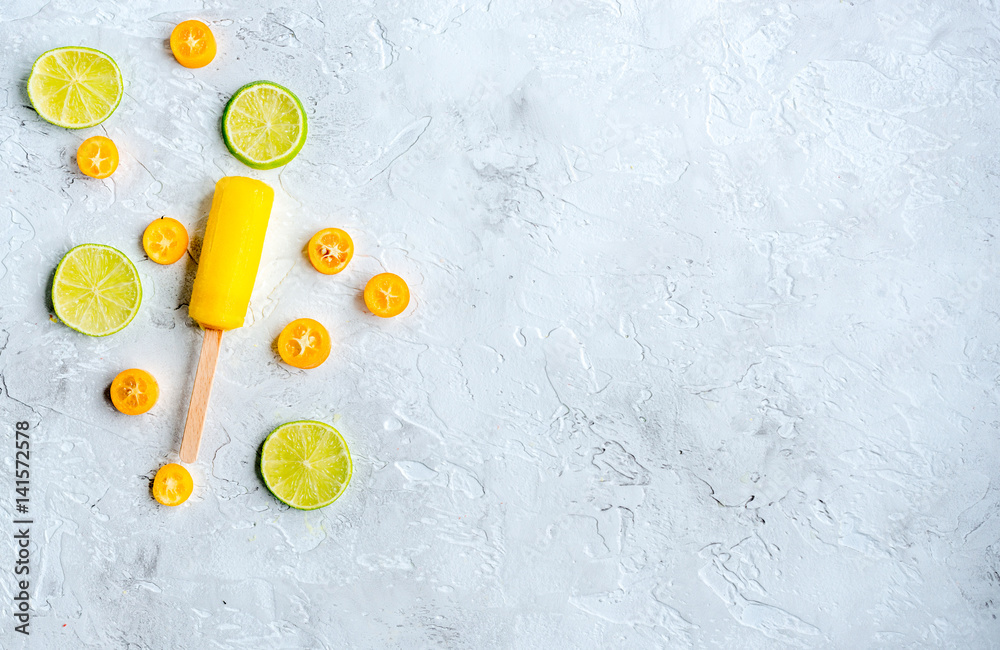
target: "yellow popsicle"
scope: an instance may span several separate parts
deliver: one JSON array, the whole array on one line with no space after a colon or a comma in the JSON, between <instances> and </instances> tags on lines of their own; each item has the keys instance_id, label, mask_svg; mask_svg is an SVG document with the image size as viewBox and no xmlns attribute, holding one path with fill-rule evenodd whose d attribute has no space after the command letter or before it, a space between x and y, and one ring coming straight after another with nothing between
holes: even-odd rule
<instances>
[{"instance_id":1,"label":"yellow popsicle","mask_svg":"<svg viewBox=\"0 0 1000 650\"><path fill-rule=\"evenodd\" d=\"M230 176L217 181L189 306L189 315L206 329L228 330L241 327L247 311L259 264L274 195L273 190L263 182L246 177Z\"/></svg>"},{"instance_id":2,"label":"yellow popsicle","mask_svg":"<svg viewBox=\"0 0 1000 650\"><path fill-rule=\"evenodd\" d=\"M204 327L204 336L179 454L182 463L193 463L197 458L216 366L224 330L238 328L243 324L256 277L273 199L273 190L263 182L243 177L225 177L217 182L189 307L189 315Z\"/></svg>"}]
</instances>

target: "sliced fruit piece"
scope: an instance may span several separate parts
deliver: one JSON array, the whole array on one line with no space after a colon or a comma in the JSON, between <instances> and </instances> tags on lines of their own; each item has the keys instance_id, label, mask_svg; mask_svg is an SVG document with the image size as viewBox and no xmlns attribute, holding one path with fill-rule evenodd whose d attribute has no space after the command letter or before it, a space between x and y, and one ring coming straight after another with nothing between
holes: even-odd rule
<instances>
[{"instance_id":1,"label":"sliced fruit piece","mask_svg":"<svg viewBox=\"0 0 1000 650\"><path fill-rule=\"evenodd\" d=\"M83 141L77 150L77 161L80 171L84 174L96 179L102 179L111 176L117 169L119 162L119 155L117 147L111 139L103 136L94 136Z\"/></svg>"},{"instance_id":2,"label":"sliced fruit piece","mask_svg":"<svg viewBox=\"0 0 1000 650\"><path fill-rule=\"evenodd\" d=\"M170 38L170 46L173 54L178 63L187 68L197 68L204 67L212 61L216 54L216 42L213 34L206 24L197 20L188 20L180 23L173 29Z\"/></svg>"},{"instance_id":3,"label":"sliced fruit piece","mask_svg":"<svg viewBox=\"0 0 1000 650\"><path fill-rule=\"evenodd\" d=\"M261 450L260 471L266 486L278 500L294 508L302 510L311 510L327 506L341 496L351 479L353 468L349 450L345 441L339 432L331 426L317 421L298 421L281 425L269 434L263 443Z\"/></svg>"},{"instance_id":4,"label":"sliced fruit piece","mask_svg":"<svg viewBox=\"0 0 1000 650\"><path fill-rule=\"evenodd\" d=\"M150 260L162 265L173 264L183 257L188 247L189 239L186 229L179 221L168 217L162 217L150 223L143 233L142 244L145 251Z\"/></svg>"},{"instance_id":5,"label":"sliced fruit piece","mask_svg":"<svg viewBox=\"0 0 1000 650\"><path fill-rule=\"evenodd\" d=\"M185 502L193 492L193 480L187 469L181 465L174 463L170 463L160 468L155 475L152 488L152 494L159 503L166 506L177 506Z\"/></svg>"},{"instance_id":6,"label":"sliced fruit piece","mask_svg":"<svg viewBox=\"0 0 1000 650\"><path fill-rule=\"evenodd\" d=\"M335 274L340 272L345 268L352 258L354 253L353 241L349 234L340 228L327 228L317 232L310 240L307 246L308 255L311 263L316 270L324 274Z\"/></svg>"},{"instance_id":7,"label":"sliced fruit piece","mask_svg":"<svg viewBox=\"0 0 1000 650\"><path fill-rule=\"evenodd\" d=\"M70 328L90 336L105 336L120 331L132 321L141 304L142 292L140 280L134 264L120 250L100 244L83 244L72 249L63 257L55 271L51 296L56 316Z\"/></svg>"},{"instance_id":8,"label":"sliced fruit piece","mask_svg":"<svg viewBox=\"0 0 1000 650\"><path fill-rule=\"evenodd\" d=\"M317 321L309 318L302 318L290 322L281 332L278 339L278 350L283 361L295 367L306 369L315 368L324 362L329 356L331 349L331 339L325 327Z\"/></svg>"},{"instance_id":9,"label":"sliced fruit piece","mask_svg":"<svg viewBox=\"0 0 1000 650\"><path fill-rule=\"evenodd\" d=\"M370 279L366 285L364 292L364 299L367 307L374 315L385 318L395 316L403 312L409 303L410 295L408 287L405 281L397 275L392 273L381 273Z\"/></svg>"},{"instance_id":10,"label":"sliced fruit piece","mask_svg":"<svg viewBox=\"0 0 1000 650\"><path fill-rule=\"evenodd\" d=\"M158 385L154 377L148 372L142 369L132 368L120 372L112 382L110 390L112 402L117 410L126 415L135 415L142 414L150 410L156 404L159 394Z\"/></svg>"},{"instance_id":11,"label":"sliced fruit piece","mask_svg":"<svg viewBox=\"0 0 1000 650\"><path fill-rule=\"evenodd\" d=\"M307 131L306 113L299 99L288 89L269 81L259 81L245 85L236 92L227 104L222 121L222 127L225 143L234 156L249 167L262 170L274 168L290 162L297 154L305 143Z\"/></svg>"},{"instance_id":12,"label":"sliced fruit piece","mask_svg":"<svg viewBox=\"0 0 1000 650\"><path fill-rule=\"evenodd\" d=\"M43 119L58 126L74 129L79 129L94 126L103 122L115 111L123 96L123 84L121 72L114 60L107 54L90 48L80 47L62 47L45 52L34 62L27 84L28 96L34 108Z\"/></svg>"}]
</instances>

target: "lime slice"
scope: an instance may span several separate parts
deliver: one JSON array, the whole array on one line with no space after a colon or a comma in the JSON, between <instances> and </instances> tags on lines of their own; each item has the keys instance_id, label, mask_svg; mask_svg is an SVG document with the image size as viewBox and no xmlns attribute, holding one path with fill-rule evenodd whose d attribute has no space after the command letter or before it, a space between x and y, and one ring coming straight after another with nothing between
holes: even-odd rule
<instances>
[{"instance_id":1,"label":"lime slice","mask_svg":"<svg viewBox=\"0 0 1000 650\"><path fill-rule=\"evenodd\" d=\"M105 53L85 47L62 47L45 52L35 61L28 80L27 91L32 105L41 117L52 124L72 129L80 129L97 125L106 120L117 109L123 94L123 82L121 73L115 61Z\"/></svg>"},{"instance_id":2,"label":"lime slice","mask_svg":"<svg viewBox=\"0 0 1000 650\"><path fill-rule=\"evenodd\" d=\"M259 81L244 85L229 101L223 114L222 127L225 143L234 156L249 167L262 170L274 168L290 162L297 154L305 143L307 131L307 121L304 109L298 98L289 90L273 82Z\"/></svg>"},{"instance_id":3,"label":"lime slice","mask_svg":"<svg viewBox=\"0 0 1000 650\"><path fill-rule=\"evenodd\" d=\"M97 244L83 244L72 249L63 257L55 271L52 290L52 300L57 317L72 329L91 336L105 336L119 331L131 322L138 310L142 296L141 283L135 266L121 251L108 246Z\"/></svg>"},{"instance_id":4,"label":"lime slice","mask_svg":"<svg viewBox=\"0 0 1000 650\"><path fill-rule=\"evenodd\" d=\"M344 491L352 476L352 462L346 442L336 429L324 423L316 421L296 421L280 426L270 433L263 443L261 450L260 471L266 486L278 500L296 509L311 510L323 507L335 501Z\"/></svg>"}]
</instances>

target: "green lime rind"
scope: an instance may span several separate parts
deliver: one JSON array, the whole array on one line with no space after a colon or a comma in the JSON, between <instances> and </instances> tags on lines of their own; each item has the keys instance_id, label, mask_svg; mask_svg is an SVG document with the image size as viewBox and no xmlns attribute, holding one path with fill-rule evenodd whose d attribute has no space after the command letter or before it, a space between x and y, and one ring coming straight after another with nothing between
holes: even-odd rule
<instances>
[{"instance_id":1,"label":"green lime rind","mask_svg":"<svg viewBox=\"0 0 1000 650\"><path fill-rule=\"evenodd\" d=\"M305 110L297 96L284 86L268 81L257 81L246 84L235 93L227 104L222 117L222 132L225 143L230 152L246 166L259 170L272 169L286 164L296 157L306 142L308 126ZM266 140L261 134L268 122L259 115L259 108L251 105L251 98L261 97L266 90L276 91L279 102L284 95L292 102L283 102L286 110L276 116L280 118L293 118L291 108L295 108L294 120L285 119L274 128L269 128ZM268 148L266 143L274 143L274 147ZM246 123L256 121L256 126ZM284 129L290 131L283 134Z\"/></svg>"},{"instance_id":2,"label":"green lime rind","mask_svg":"<svg viewBox=\"0 0 1000 650\"><path fill-rule=\"evenodd\" d=\"M91 48L70 46L57 48L44 52L34 62L27 83L27 92L33 107L40 117L51 124L70 129L82 129L98 125L110 117L118 107L123 96L124 86L121 70L112 57L102 51ZM69 89L66 96L54 102L64 114L69 106L73 106L88 113L81 119L69 120L53 114L54 108L46 99L66 89L70 83L60 83L62 73L73 75L62 59L71 54L95 55L110 64L114 79L113 95L89 84L81 86L86 92L81 92L79 87L74 86L78 102L72 102ZM92 60L87 68L81 70L85 76L93 67L96 61ZM95 114L90 109L96 106L99 110ZM46 69L53 61L58 65Z\"/></svg>"},{"instance_id":3,"label":"green lime rind","mask_svg":"<svg viewBox=\"0 0 1000 650\"><path fill-rule=\"evenodd\" d=\"M68 327L83 334L94 337L108 336L122 330L133 320L139 309L142 298L142 286L136 267L124 253L112 247L100 244L83 244L75 247L65 254L55 269L52 286L51 297L56 316ZM105 263L117 263L110 273L101 274L101 269L93 269L95 258L99 261L102 255Z\"/></svg>"},{"instance_id":4,"label":"green lime rind","mask_svg":"<svg viewBox=\"0 0 1000 650\"><path fill-rule=\"evenodd\" d=\"M288 422L276 428L266 437L261 447L259 470L266 486L275 498L292 508L300 510L315 510L331 504L341 496L350 482L353 472L353 466L348 446L342 435L333 427L322 422L307 420Z\"/></svg>"}]
</instances>

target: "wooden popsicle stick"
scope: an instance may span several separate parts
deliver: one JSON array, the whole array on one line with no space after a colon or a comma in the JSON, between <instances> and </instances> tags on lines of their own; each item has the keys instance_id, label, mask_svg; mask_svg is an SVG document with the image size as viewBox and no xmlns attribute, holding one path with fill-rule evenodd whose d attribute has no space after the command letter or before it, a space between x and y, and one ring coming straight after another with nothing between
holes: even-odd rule
<instances>
[{"instance_id":1,"label":"wooden popsicle stick","mask_svg":"<svg viewBox=\"0 0 1000 650\"><path fill-rule=\"evenodd\" d=\"M191 463L196 461L199 449L211 390L220 349L223 330L205 328L203 341L190 401L179 455L182 462Z\"/></svg>"}]
</instances>

